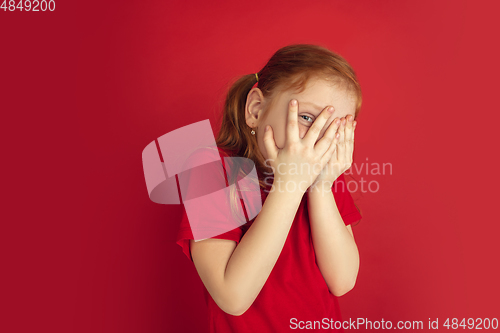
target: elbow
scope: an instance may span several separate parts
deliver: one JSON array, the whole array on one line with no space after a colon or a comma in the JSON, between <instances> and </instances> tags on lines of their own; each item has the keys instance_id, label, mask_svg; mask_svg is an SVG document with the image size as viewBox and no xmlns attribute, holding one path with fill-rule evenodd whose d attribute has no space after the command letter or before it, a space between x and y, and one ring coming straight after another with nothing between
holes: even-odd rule
<instances>
[{"instance_id":1,"label":"elbow","mask_svg":"<svg viewBox=\"0 0 500 333\"><path fill-rule=\"evenodd\" d=\"M250 307L251 303L244 301L243 301L237 297L234 297L234 295L230 295L226 300L220 304L218 304L221 309L222 310L226 313L233 316L240 316L244 314Z\"/></svg>"},{"instance_id":2,"label":"elbow","mask_svg":"<svg viewBox=\"0 0 500 333\"><path fill-rule=\"evenodd\" d=\"M233 305L233 306L222 308L221 309L226 313L233 316L240 316L242 315L248 310L249 306L243 306Z\"/></svg>"},{"instance_id":3,"label":"elbow","mask_svg":"<svg viewBox=\"0 0 500 333\"><path fill-rule=\"evenodd\" d=\"M334 284L334 288L329 288L333 295L339 297L344 295L354 288L356 281L356 279L354 279L350 281L346 281L339 283Z\"/></svg>"},{"instance_id":4,"label":"elbow","mask_svg":"<svg viewBox=\"0 0 500 333\"><path fill-rule=\"evenodd\" d=\"M333 290L332 293L337 297L343 296L344 295L349 292L349 291L353 289L353 287L349 287L351 288L341 288L343 289L338 288Z\"/></svg>"},{"instance_id":5,"label":"elbow","mask_svg":"<svg viewBox=\"0 0 500 333\"><path fill-rule=\"evenodd\" d=\"M237 309L236 311L226 312L227 313L233 316L240 316L244 314L248 308L246 309L241 310Z\"/></svg>"}]
</instances>

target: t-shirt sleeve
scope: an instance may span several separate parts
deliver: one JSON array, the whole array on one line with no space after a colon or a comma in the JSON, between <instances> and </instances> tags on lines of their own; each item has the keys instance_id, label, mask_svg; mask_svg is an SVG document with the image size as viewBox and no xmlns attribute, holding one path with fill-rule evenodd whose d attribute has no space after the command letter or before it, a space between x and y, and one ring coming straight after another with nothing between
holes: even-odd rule
<instances>
[{"instance_id":1,"label":"t-shirt sleeve","mask_svg":"<svg viewBox=\"0 0 500 333\"><path fill-rule=\"evenodd\" d=\"M192 232L185 209L183 209L183 213L179 229L176 238L176 243L181 247L184 254L192 261L192 258L190 248L190 240L194 238ZM215 239L224 239L236 241L237 246L240 241L242 237L243 233L242 228L236 228L227 232L216 236L209 237Z\"/></svg>"},{"instance_id":2,"label":"t-shirt sleeve","mask_svg":"<svg viewBox=\"0 0 500 333\"><path fill-rule=\"evenodd\" d=\"M333 184L332 189L336 203L342 218L346 226L358 221L362 218L362 216L355 204L351 194L348 189L348 184L345 180L344 174L341 174Z\"/></svg>"}]
</instances>

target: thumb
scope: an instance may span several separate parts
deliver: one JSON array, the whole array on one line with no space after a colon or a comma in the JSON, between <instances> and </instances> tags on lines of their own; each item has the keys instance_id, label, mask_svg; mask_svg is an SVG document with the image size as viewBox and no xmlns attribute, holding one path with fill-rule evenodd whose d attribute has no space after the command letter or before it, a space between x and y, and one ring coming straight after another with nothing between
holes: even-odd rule
<instances>
[{"instance_id":1,"label":"thumb","mask_svg":"<svg viewBox=\"0 0 500 333\"><path fill-rule=\"evenodd\" d=\"M271 126L267 125L265 129L264 137L263 139L264 143L268 156L269 159L276 159L278 152L278 148L276 145L274 138L274 134Z\"/></svg>"}]
</instances>

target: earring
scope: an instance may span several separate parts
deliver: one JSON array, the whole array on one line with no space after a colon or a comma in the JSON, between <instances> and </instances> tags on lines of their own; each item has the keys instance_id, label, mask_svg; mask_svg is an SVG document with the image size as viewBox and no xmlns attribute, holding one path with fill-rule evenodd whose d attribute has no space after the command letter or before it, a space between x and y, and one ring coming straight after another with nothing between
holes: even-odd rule
<instances>
[{"instance_id":1,"label":"earring","mask_svg":"<svg viewBox=\"0 0 500 333\"><path fill-rule=\"evenodd\" d=\"M252 128L251 133L253 135L255 135L255 132Z\"/></svg>"}]
</instances>

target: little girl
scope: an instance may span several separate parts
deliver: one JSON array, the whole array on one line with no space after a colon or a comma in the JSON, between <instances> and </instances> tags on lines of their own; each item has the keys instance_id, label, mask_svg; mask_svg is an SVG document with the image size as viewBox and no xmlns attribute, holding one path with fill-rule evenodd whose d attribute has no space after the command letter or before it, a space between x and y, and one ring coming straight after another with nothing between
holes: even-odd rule
<instances>
[{"instance_id":1,"label":"little girl","mask_svg":"<svg viewBox=\"0 0 500 333\"><path fill-rule=\"evenodd\" d=\"M208 307L210 332L224 333L229 332L290 332L305 328L309 331L343 330L337 297L343 295L354 287L359 267L359 255L350 224L362 218L347 188L343 174L352 164L355 122L361 106L361 90L354 71L342 57L321 46L298 44L284 47L277 51L259 73L242 76L230 89L226 99L221 127L216 142L221 156L241 156L255 161L263 202L258 216L240 227L214 237L195 242L185 213L177 237L177 242L194 265L205 287L205 295Z\"/></svg>"}]
</instances>

